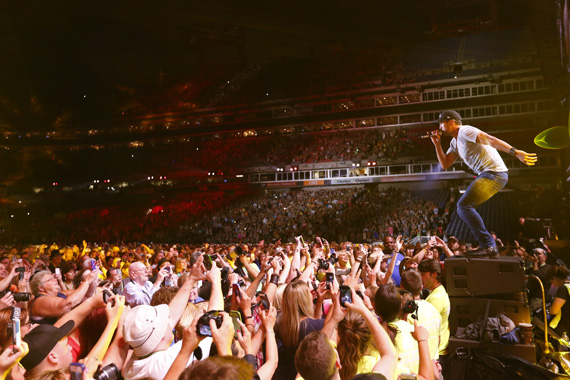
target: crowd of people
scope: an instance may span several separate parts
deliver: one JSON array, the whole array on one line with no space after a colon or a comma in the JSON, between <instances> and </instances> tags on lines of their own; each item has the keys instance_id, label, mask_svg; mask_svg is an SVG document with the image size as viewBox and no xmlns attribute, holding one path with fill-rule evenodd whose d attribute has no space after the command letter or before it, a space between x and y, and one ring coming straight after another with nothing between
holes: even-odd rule
<instances>
[{"instance_id":1,"label":"crowd of people","mask_svg":"<svg viewBox=\"0 0 570 380\"><path fill-rule=\"evenodd\" d=\"M297 233L312 238L325 234L336 241L349 240L360 241L369 243L378 241L386 234L402 234L408 238L431 235L445 235L454 205L450 202L439 204L418 198L417 193L397 188L391 188L370 190L364 187L350 187L339 189L328 189L250 192L246 190L234 191L230 193L220 191L197 193L142 202L139 198L123 199L120 203L104 207L92 207L69 212L60 212L35 223L33 230L26 224L12 227L13 236L19 241L39 241L46 239L67 243L84 238L94 241L155 241L170 242L185 241L194 243L205 241L221 243L267 241L277 238L292 239Z\"/></svg>"},{"instance_id":2,"label":"crowd of people","mask_svg":"<svg viewBox=\"0 0 570 380\"><path fill-rule=\"evenodd\" d=\"M304 191L277 193L268 192L259 197L234 206L214 215L207 215L192 226L191 233L199 232L200 239L211 241L249 241L270 240L279 236L290 239L297 233L312 237L326 234L339 241L348 240L361 241L369 243L380 240L382 236L389 234L401 234L407 237L434 235L444 235L450 216L450 207L443 207L432 202L417 199L412 192L396 188L389 188L382 191L369 191L364 188L354 188L347 189Z\"/></svg>"},{"instance_id":3,"label":"crowd of people","mask_svg":"<svg viewBox=\"0 0 570 380\"><path fill-rule=\"evenodd\" d=\"M403 237L386 234L380 243L329 242L320 236L310 243L300 235L290 240L272 239L272 243L228 245L218 244L124 244L120 246L89 244L63 246L51 245L2 247L0 253L0 319L7 328L0 331L0 370L11 379L65 379L69 373L84 379L197 379L295 379L297 375L307 380L350 379L397 379L410 375L422 379L446 379L449 364L448 341L453 332L449 328L450 304L443 278L446 258L465 254L466 244L454 238L443 240L435 235L425 244L405 244ZM544 279L553 297L551 312L559 315L559 330L570 326L570 316L566 310L568 271L564 266L547 264L549 250L545 245L535 248L509 243L501 248L501 255L520 256L528 272ZM350 193L343 203L354 202L355 193Z\"/></svg>"},{"instance_id":4,"label":"crowd of people","mask_svg":"<svg viewBox=\"0 0 570 380\"><path fill-rule=\"evenodd\" d=\"M128 147L118 145L76 150L28 151L24 158L15 150L0 150L0 157L9 164L5 172L8 179L19 177L25 172L36 181L52 181L56 179L66 186L85 188L85 182L108 178L113 179L113 186L118 182L150 175L163 176L184 172L186 177L204 179L209 171L228 176L244 173L245 169L258 166L282 167L286 165L323 162L372 160L380 164L394 161L400 158L418 154L418 148L422 143L416 137L420 132L401 129L345 130L303 132L300 126L294 131L287 133L275 130L248 137L233 133L187 138L173 138L168 140L148 141ZM82 165L89 165L93 168L86 174ZM63 169L61 162L67 163ZM69 182L68 177L75 179Z\"/></svg>"}]
</instances>

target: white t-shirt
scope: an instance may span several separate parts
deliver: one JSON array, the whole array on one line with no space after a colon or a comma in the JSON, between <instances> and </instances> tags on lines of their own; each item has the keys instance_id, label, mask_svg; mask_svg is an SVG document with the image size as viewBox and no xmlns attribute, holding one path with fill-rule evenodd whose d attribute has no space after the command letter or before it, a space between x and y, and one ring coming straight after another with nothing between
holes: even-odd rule
<instances>
[{"instance_id":1,"label":"white t-shirt","mask_svg":"<svg viewBox=\"0 0 570 380\"><path fill-rule=\"evenodd\" d=\"M143 359L136 359L132 357L123 368L122 373L125 380L149 379L158 380L163 380L178 354L182 346L182 340L163 351L159 351ZM207 337L198 344L202 352L201 360L207 358L213 341L211 337ZM195 356L196 351L194 351L191 356L186 366L188 367L194 360L198 360Z\"/></svg>"},{"instance_id":2,"label":"white t-shirt","mask_svg":"<svg viewBox=\"0 0 570 380\"><path fill-rule=\"evenodd\" d=\"M491 146L477 143L477 137L481 131L477 128L467 125L462 125L459 129L457 138L452 138L447 154L454 152L478 175L485 171L500 172L507 172L508 170L497 150Z\"/></svg>"}]
</instances>

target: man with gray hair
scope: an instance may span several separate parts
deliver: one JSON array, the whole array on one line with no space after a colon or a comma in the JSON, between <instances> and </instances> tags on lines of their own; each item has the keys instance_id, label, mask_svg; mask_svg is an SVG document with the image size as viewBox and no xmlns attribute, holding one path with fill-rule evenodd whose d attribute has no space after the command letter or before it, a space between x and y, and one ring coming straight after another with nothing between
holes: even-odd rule
<instances>
[{"instance_id":1,"label":"man with gray hair","mask_svg":"<svg viewBox=\"0 0 570 380\"><path fill-rule=\"evenodd\" d=\"M132 307L140 305L150 305L150 302L153 295L160 287L161 283L168 274L164 268L159 271L157 275L157 278L154 284L149 281L148 282L149 276L148 270L142 262L134 262L129 267L129 276L130 280L124 288L123 295L125 296L126 302Z\"/></svg>"}]
</instances>

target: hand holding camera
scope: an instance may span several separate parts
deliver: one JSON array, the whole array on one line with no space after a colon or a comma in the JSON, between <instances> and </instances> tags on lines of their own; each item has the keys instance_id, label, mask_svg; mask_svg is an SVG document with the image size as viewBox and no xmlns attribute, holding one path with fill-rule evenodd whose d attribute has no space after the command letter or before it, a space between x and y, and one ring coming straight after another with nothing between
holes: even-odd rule
<instances>
[{"instance_id":1,"label":"hand holding camera","mask_svg":"<svg viewBox=\"0 0 570 380\"><path fill-rule=\"evenodd\" d=\"M235 333L232 320L228 314L224 312L217 312L219 313L215 319L210 319L209 322L211 333L211 335L218 350L218 354L222 356L228 355L232 355L231 346Z\"/></svg>"}]
</instances>

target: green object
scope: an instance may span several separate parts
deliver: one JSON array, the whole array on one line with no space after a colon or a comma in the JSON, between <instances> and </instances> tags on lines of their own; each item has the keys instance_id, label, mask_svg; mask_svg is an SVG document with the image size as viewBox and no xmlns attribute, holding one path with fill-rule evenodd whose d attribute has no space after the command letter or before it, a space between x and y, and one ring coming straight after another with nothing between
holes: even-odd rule
<instances>
[{"instance_id":1,"label":"green object","mask_svg":"<svg viewBox=\"0 0 570 380\"><path fill-rule=\"evenodd\" d=\"M544 131L537 135L534 139L534 143L538 146L542 148L549 149L562 149L570 146L570 132L568 127L560 126L555 126Z\"/></svg>"}]
</instances>

